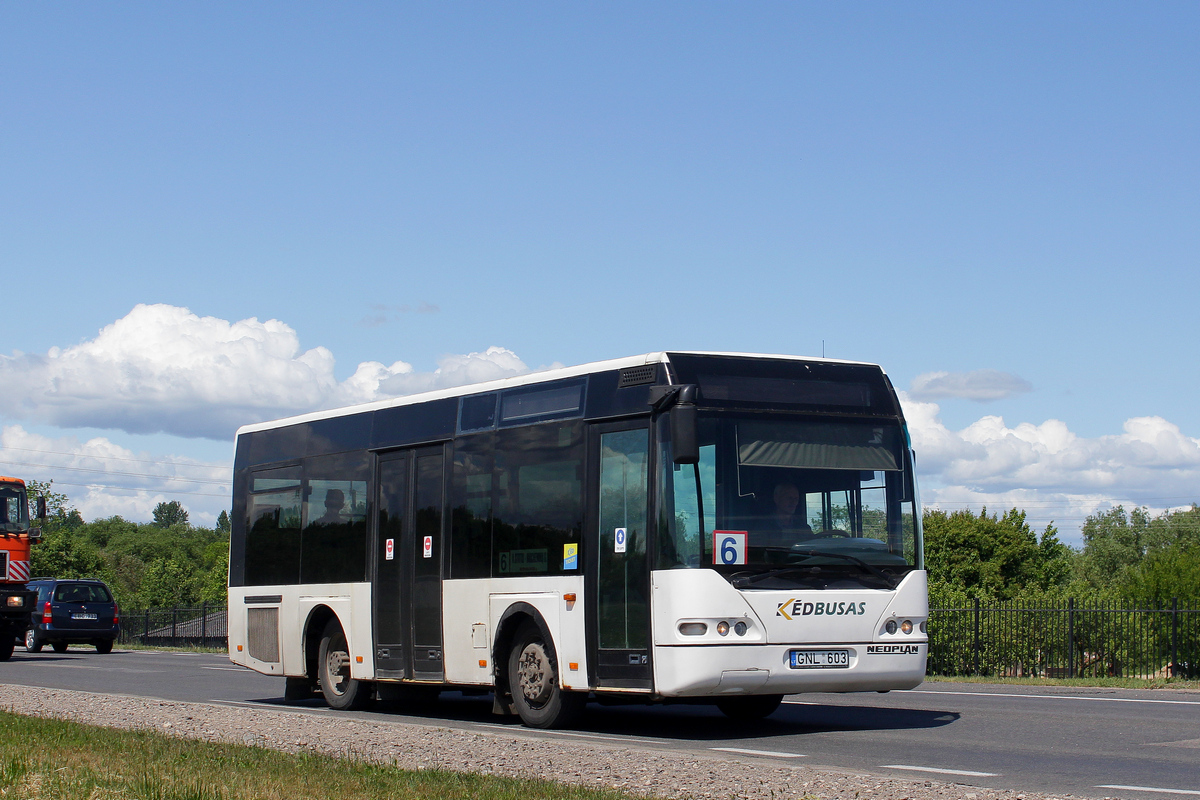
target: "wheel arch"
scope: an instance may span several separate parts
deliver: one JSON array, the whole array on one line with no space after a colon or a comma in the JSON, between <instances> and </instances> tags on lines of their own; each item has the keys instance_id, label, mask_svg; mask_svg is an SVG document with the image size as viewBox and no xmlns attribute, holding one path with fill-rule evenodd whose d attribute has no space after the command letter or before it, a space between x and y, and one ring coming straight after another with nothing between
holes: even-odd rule
<instances>
[{"instance_id":1,"label":"wheel arch","mask_svg":"<svg viewBox=\"0 0 1200 800\"><path fill-rule=\"evenodd\" d=\"M496 693L510 700L508 688L508 656L517 633L524 624L531 623L536 626L551 649L557 664L557 647L549 627L540 611L532 605L523 601L518 601L507 607L497 623L491 654L493 666L493 675ZM561 688L563 679L561 667L558 671L558 680Z\"/></svg>"},{"instance_id":2,"label":"wheel arch","mask_svg":"<svg viewBox=\"0 0 1200 800\"><path fill-rule=\"evenodd\" d=\"M323 604L315 606L310 610L302 630L301 650L303 654L304 676L315 682L319 673L319 651L321 639L325 628L330 620L337 620L342 629L346 631L346 626L331 607Z\"/></svg>"}]
</instances>

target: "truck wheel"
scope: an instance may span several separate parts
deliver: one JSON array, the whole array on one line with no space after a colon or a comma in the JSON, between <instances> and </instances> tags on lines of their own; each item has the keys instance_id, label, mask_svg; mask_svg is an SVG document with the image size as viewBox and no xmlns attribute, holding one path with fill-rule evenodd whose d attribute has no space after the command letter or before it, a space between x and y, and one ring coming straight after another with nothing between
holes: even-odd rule
<instances>
[{"instance_id":1,"label":"truck wheel","mask_svg":"<svg viewBox=\"0 0 1200 800\"><path fill-rule=\"evenodd\" d=\"M61 641L54 641L50 643L55 653L65 653L68 648L68 643Z\"/></svg>"},{"instance_id":2,"label":"truck wheel","mask_svg":"<svg viewBox=\"0 0 1200 800\"><path fill-rule=\"evenodd\" d=\"M557 659L552 644L547 642L537 626L527 622L519 629L510 652L508 664L508 680L514 707L525 725L544 729L562 727L570 724L583 710L587 700L586 693L564 691L559 684Z\"/></svg>"},{"instance_id":3,"label":"truck wheel","mask_svg":"<svg viewBox=\"0 0 1200 800\"><path fill-rule=\"evenodd\" d=\"M11 658L15 645L15 636L6 636L0 635L0 662L7 661Z\"/></svg>"},{"instance_id":4,"label":"truck wheel","mask_svg":"<svg viewBox=\"0 0 1200 800\"><path fill-rule=\"evenodd\" d=\"M354 710L363 708L370 702L374 687L368 682L351 678L351 657L345 635L337 619L332 619L327 625L322 636L319 649L319 678L323 695L330 707L339 710Z\"/></svg>"},{"instance_id":5,"label":"truck wheel","mask_svg":"<svg viewBox=\"0 0 1200 800\"><path fill-rule=\"evenodd\" d=\"M24 645L27 652L37 653L41 651L43 647L43 643L34 629L29 629L25 632Z\"/></svg>"},{"instance_id":6,"label":"truck wheel","mask_svg":"<svg viewBox=\"0 0 1200 800\"><path fill-rule=\"evenodd\" d=\"M114 645L114 640L98 640L95 644L96 649L99 654L106 654L111 653Z\"/></svg>"}]
</instances>

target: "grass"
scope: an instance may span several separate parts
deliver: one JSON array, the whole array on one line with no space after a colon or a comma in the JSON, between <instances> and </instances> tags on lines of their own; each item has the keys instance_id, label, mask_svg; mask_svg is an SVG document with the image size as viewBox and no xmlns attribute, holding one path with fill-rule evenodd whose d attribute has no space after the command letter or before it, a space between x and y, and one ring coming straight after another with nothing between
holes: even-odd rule
<instances>
[{"instance_id":1,"label":"grass","mask_svg":"<svg viewBox=\"0 0 1200 800\"><path fill-rule=\"evenodd\" d=\"M926 681L933 682L990 684L1038 686L1083 687L1137 689L1178 689L1200 691L1200 681L1157 678L1149 679L1118 677L1060 678L973 676L944 676L928 675Z\"/></svg>"},{"instance_id":2,"label":"grass","mask_svg":"<svg viewBox=\"0 0 1200 800\"><path fill-rule=\"evenodd\" d=\"M632 796L614 791L567 786L544 781L472 775L438 770L409 771L314 753L290 754L259 747L189 740L147 731L124 731L0 712L0 797L21 800L271 800L327 800L332 797L356 800L383 798L398 800L629 800Z\"/></svg>"}]
</instances>

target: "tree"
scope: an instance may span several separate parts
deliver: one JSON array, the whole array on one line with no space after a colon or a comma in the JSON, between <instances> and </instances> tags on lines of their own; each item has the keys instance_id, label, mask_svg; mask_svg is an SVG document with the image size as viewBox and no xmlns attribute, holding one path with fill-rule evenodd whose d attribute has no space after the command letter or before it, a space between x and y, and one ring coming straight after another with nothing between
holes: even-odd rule
<instances>
[{"instance_id":1,"label":"tree","mask_svg":"<svg viewBox=\"0 0 1200 800\"><path fill-rule=\"evenodd\" d=\"M31 549L31 571L33 576L38 577L74 578L99 577L104 573L105 563L97 549L88 541L71 530L60 529L47 532L42 541Z\"/></svg>"},{"instance_id":2,"label":"tree","mask_svg":"<svg viewBox=\"0 0 1200 800\"><path fill-rule=\"evenodd\" d=\"M176 525L188 525L188 513L179 501L172 500L168 502L160 502L153 511L153 524L158 527L166 528Z\"/></svg>"},{"instance_id":3,"label":"tree","mask_svg":"<svg viewBox=\"0 0 1200 800\"><path fill-rule=\"evenodd\" d=\"M217 521L217 530L228 536L231 530L231 523L229 515L225 510L222 510L219 515Z\"/></svg>"},{"instance_id":4,"label":"tree","mask_svg":"<svg viewBox=\"0 0 1200 800\"><path fill-rule=\"evenodd\" d=\"M63 527L74 529L85 524L79 511L72 506L66 494L52 491L53 480L45 482L36 480L27 480L26 485L30 519L36 518L38 497L45 497L47 508L47 528L56 527Z\"/></svg>"},{"instance_id":5,"label":"tree","mask_svg":"<svg viewBox=\"0 0 1200 800\"><path fill-rule=\"evenodd\" d=\"M1066 581L1073 552L1057 539L1057 530L1049 524L1039 537L1026 523L1025 512L1013 508L1001 517L987 514L986 507L977 516L969 510L948 513L938 510L926 511L923 520L926 560L931 584L941 591L943 587L963 592L971 598L1010 600L1027 590L1045 590Z\"/></svg>"},{"instance_id":6,"label":"tree","mask_svg":"<svg viewBox=\"0 0 1200 800\"><path fill-rule=\"evenodd\" d=\"M148 564L145 569L136 599L143 608L166 607L192 604L195 600L195 589L192 571L172 559L163 559L159 558Z\"/></svg>"}]
</instances>

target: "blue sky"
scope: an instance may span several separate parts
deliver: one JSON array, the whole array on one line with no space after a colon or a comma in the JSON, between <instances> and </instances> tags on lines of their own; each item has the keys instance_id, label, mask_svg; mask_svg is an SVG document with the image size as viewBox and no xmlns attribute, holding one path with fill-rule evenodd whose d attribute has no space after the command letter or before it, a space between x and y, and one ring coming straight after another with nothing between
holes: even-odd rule
<instances>
[{"instance_id":1,"label":"blue sky","mask_svg":"<svg viewBox=\"0 0 1200 800\"><path fill-rule=\"evenodd\" d=\"M5 3L0 13L0 261L9 280L0 339L0 472L57 481L89 518L114 513L145 520L158 499L181 499L203 523L225 506L233 424L434 385L669 348L826 355L882 363L909 403L927 504L1026 508L1038 528L1053 519L1069 538L1087 514L1117 502L1160 509L1200 502L1200 369L1197 365L1200 229L1200 9L1194 4L750 4L212 4L193 6Z\"/></svg>"}]
</instances>

